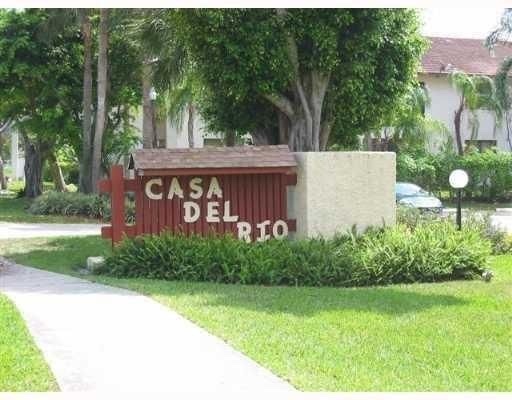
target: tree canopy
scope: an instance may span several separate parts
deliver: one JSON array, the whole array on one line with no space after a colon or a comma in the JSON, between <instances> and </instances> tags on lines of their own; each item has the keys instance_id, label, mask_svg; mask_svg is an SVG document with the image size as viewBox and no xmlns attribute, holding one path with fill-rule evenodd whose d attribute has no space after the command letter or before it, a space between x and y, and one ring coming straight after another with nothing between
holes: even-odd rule
<instances>
[{"instance_id":1,"label":"tree canopy","mask_svg":"<svg viewBox=\"0 0 512 400\"><path fill-rule=\"evenodd\" d=\"M14 120L16 128L22 133L25 144L27 192L29 196L38 195L41 190L41 169L45 160L63 146L71 146L75 155L82 158L92 151L88 148L83 151L82 128L84 111L83 106L83 66L84 52L83 37L77 17L81 13L76 10L27 9L23 10L1 10L0 15L0 106L0 120ZM139 50L135 44L125 39L123 33L130 22L130 14L125 10L113 10L109 26L110 34L107 92L105 133L101 151L100 168L104 171L132 148L137 139L131 124L141 100L141 93L139 80L141 69ZM96 39L97 10L92 10L88 13L93 25L92 36ZM93 81L97 78L96 51L92 56L91 77ZM90 123L92 127L98 104L94 103L90 107ZM27 171L34 171L32 180Z\"/></svg>"},{"instance_id":2,"label":"tree canopy","mask_svg":"<svg viewBox=\"0 0 512 400\"><path fill-rule=\"evenodd\" d=\"M205 87L201 104L204 115L212 129L224 131L233 129L240 133L261 131L267 143L287 142L293 150L325 150L331 131L333 140L340 142L351 141L359 134L379 125L384 117L415 80L419 60L426 43L418 32L418 20L415 10L391 9L297 9L289 10L257 9L202 10L182 10L176 13L176 23L193 61L195 68Z\"/></svg>"}]
</instances>

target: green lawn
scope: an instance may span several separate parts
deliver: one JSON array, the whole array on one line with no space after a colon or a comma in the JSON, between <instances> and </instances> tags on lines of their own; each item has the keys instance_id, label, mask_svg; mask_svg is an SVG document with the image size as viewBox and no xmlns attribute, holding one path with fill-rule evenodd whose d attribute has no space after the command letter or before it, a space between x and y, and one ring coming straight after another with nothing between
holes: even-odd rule
<instances>
[{"instance_id":1,"label":"green lawn","mask_svg":"<svg viewBox=\"0 0 512 400\"><path fill-rule=\"evenodd\" d=\"M512 391L512 255L492 258L492 267L496 276L490 284L479 281L461 281L431 284L419 284L347 289L246 286L91 277L97 281L139 291L176 310L218 336L302 390L359 391ZM84 264L86 256L108 253L109 243L96 237L0 241L0 253L22 263L64 273L77 274L76 268Z\"/></svg>"},{"instance_id":2,"label":"green lawn","mask_svg":"<svg viewBox=\"0 0 512 400\"><path fill-rule=\"evenodd\" d=\"M0 392L11 391L58 391L58 386L49 368L37 347L35 345L25 325L23 320L11 302L4 296L0 294Z\"/></svg>"},{"instance_id":3,"label":"green lawn","mask_svg":"<svg viewBox=\"0 0 512 400\"><path fill-rule=\"evenodd\" d=\"M11 195L0 195L0 222L40 223L93 223L97 221L82 217L73 217L49 215L33 215L26 210L30 203L30 201L24 198L18 199Z\"/></svg>"}]
</instances>

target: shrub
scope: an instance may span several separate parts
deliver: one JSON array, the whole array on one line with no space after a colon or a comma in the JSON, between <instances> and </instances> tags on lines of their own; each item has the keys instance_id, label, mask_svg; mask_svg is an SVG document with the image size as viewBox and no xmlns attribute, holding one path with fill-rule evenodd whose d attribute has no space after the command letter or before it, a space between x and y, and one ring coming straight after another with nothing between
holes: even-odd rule
<instances>
[{"instance_id":1,"label":"shrub","mask_svg":"<svg viewBox=\"0 0 512 400\"><path fill-rule=\"evenodd\" d=\"M491 245L492 253L496 255L505 254L512 252L512 235L498 228L491 223L491 213L484 213L467 210L463 216L463 225L469 226L473 229L478 231L482 237L489 241ZM406 226L410 229L415 229L419 224L431 222L437 220L443 219L455 225L455 214L444 216L440 216L436 214L422 212L416 208L403 206L397 206L397 222Z\"/></svg>"},{"instance_id":2,"label":"shrub","mask_svg":"<svg viewBox=\"0 0 512 400\"><path fill-rule=\"evenodd\" d=\"M468 186L464 189L464 197L486 200L509 200L512 195L512 153L489 150L483 152L472 151L462 156L449 152L445 152L413 157L407 154L399 154L397 158L397 180L413 182L439 195L452 192L448 179L450 172L456 168L466 169L470 178Z\"/></svg>"},{"instance_id":3,"label":"shrub","mask_svg":"<svg viewBox=\"0 0 512 400\"><path fill-rule=\"evenodd\" d=\"M58 192L50 191L36 198L31 204L28 210L31 214L46 215L81 216L90 218L101 219L109 221L111 216L110 203L109 198L92 194L86 194L75 192ZM133 223L135 219L135 207L133 201L126 201L125 208L126 222Z\"/></svg>"},{"instance_id":4,"label":"shrub","mask_svg":"<svg viewBox=\"0 0 512 400\"><path fill-rule=\"evenodd\" d=\"M99 218L103 217L106 206L106 202L103 198L96 195L89 195L80 193L68 192L60 192L50 191L36 198L31 204L28 211L34 214L45 215L83 216L94 218Z\"/></svg>"},{"instance_id":5,"label":"shrub","mask_svg":"<svg viewBox=\"0 0 512 400\"><path fill-rule=\"evenodd\" d=\"M469 224L479 231L483 237L487 239L491 243L492 253L496 255L505 254L512 252L512 235L501 229L495 226L491 222L490 213L481 214L473 212L469 212L469 215L465 218L464 223Z\"/></svg>"},{"instance_id":6,"label":"shrub","mask_svg":"<svg viewBox=\"0 0 512 400\"><path fill-rule=\"evenodd\" d=\"M420 223L413 229L401 224L395 227L370 230L359 236L347 233L330 240L316 239L290 241L286 240L272 240L261 243L246 243L227 236L215 236L205 237L164 234L160 236L144 236L125 240L117 247L98 272L116 277L143 278L249 284L323 286L354 286L408 282L430 282L451 279L468 279L482 274L490 251L490 243L481 236L480 231L468 227L459 233L452 224L444 221L426 223Z\"/></svg>"}]
</instances>

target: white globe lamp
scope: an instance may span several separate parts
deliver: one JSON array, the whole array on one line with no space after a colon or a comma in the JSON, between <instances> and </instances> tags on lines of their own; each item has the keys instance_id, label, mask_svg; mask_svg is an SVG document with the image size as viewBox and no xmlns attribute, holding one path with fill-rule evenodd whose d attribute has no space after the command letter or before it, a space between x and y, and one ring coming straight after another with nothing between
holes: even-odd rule
<instances>
[{"instance_id":1,"label":"white globe lamp","mask_svg":"<svg viewBox=\"0 0 512 400\"><path fill-rule=\"evenodd\" d=\"M455 189L462 189L466 187L468 183L469 179L468 175L465 170L460 169L456 169L451 172L449 178L449 182L451 187Z\"/></svg>"},{"instance_id":2,"label":"white globe lamp","mask_svg":"<svg viewBox=\"0 0 512 400\"><path fill-rule=\"evenodd\" d=\"M456 221L458 230L461 230L462 221L461 214L461 195L462 189L466 187L469 181L469 178L467 172L461 169L454 169L450 174L449 178L449 182L451 187L457 190L457 210Z\"/></svg>"}]
</instances>

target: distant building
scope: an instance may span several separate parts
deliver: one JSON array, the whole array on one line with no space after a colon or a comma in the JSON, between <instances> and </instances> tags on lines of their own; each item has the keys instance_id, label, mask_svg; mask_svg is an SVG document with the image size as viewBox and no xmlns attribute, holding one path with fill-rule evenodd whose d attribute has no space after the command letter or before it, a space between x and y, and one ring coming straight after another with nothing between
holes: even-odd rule
<instances>
[{"instance_id":1,"label":"distant building","mask_svg":"<svg viewBox=\"0 0 512 400\"><path fill-rule=\"evenodd\" d=\"M512 56L512 42L508 45L497 45L491 52L484 44L484 40L478 39L467 39L430 37L431 44L430 48L423 57L418 78L425 86L428 91L432 104L427 108L426 113L435 119L442 121L450 131L453 138L454 132L454 114L460 103L460 96L452 86L449 80L449 74L457 69L470 75L484 75L494 78L502 63L505 59ZM495 146L503 151L512 151L512 138L508 137L505 121L495 129L495 119L491 112L481 109L478 113L479 127L477 137L472 140L467 113L463 116L462 129L463 139L466 145L471 144L481 149Z\"/></svg>"},{"instance_id":2,"label":"distant building","mask_svg":"<svg viewBox=\"0 0 512 400\"><path fill-rule=\"evenodd\" d=\"M188 136L188 115L185 111L180 125L168 119L164 121L157 121L156 126L156 136L158 140L159 147L174 148L185 148L189 147ZM194 147L199 148L207 146L223 146L223 139L221 134L209 131L206 127L199 113L196 113L194 120ZM142 111L140 111L133 123L142 141ZM143 147L141 142L140 147Z\"/></svg>"}]
</instances>

